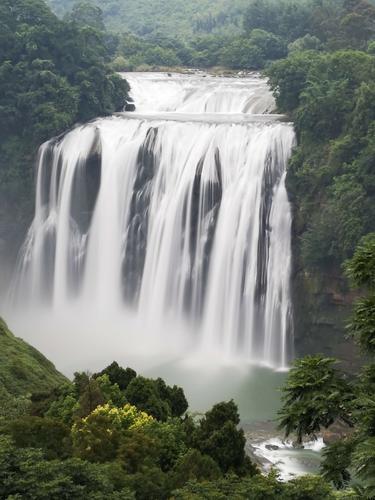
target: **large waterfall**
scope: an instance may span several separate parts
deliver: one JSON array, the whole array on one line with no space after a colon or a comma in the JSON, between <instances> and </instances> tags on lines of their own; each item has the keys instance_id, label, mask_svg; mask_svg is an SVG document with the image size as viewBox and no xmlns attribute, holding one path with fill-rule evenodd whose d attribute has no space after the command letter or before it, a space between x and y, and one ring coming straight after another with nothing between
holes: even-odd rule
<instances>
[{"instance_id":1,"label":"large waterfall","mask_svg":"<svg viewBox=\"0 0 375 500\"><path fill-rule=\"evenodd\" d=\"M11 293L13 308L47 311L50 317L73 316L83 326L109 317L123 333L123 345L139 336L146 351L155 342L164 350L171 343L215 359L233 359L280 368L287 366L291 351L292 321L289 284L291 264L291 213L285 186L285 171L294 141L293 127L271 113L274 104L265 81L257 76L236 79L194 75L127 74L137 112L120 114L81 125L41 146L38 159L35 216L22 250Z\"/></svg>"}]
</instances>

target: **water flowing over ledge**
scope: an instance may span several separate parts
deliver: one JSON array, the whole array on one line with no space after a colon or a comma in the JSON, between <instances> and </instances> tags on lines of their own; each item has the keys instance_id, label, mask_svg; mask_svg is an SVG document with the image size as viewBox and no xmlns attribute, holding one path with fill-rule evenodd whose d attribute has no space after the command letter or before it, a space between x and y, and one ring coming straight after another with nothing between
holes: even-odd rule
<instances>
[{"instance_id":1,"label":"water flowing over ledge","mask_svg":"<svg viewBox=\"0 0 375 500\"><path fill-rule=\"evenodd\" d=\"M279 369L287 366L292 350L292 311L290 299L291 241L291 213L285 186L286 167L294 142L293 127L269 114L275 107L265 81L256 76L242 79L149 74L127 74L137 109L136 114L125 113L77 127L60 138L45 143L40 150L38 163L35 217L20 255L18 268L10 294L11 309L43 310L56 325L61 317L74 316L79 331L104 325L123 334L116 339L127 347L156 356L161 352L184 357L194 354L214 363L224 360L261 364Z\"/></svg>"}]
</instances>

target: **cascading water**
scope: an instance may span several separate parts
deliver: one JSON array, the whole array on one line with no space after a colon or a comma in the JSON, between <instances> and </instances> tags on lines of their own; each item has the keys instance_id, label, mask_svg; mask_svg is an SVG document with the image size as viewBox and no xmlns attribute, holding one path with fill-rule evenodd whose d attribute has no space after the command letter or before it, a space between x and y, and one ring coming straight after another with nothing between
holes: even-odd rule
<instances>
[{"instance_id":1,"label":"cascading water","mask_svg":"<svg viewBox=\"0 0 375 500\"><path fill-rule=\"evenodd\" d=\"M127 74L137 108L136 113L125 113L86 124L44 144L39 151L35 217L23 247L11 293L13 308L19 305L24 310L42 308L50 315L75 315L81 323L91 324L100 318L116 318L117 327L123 330L123 341L126 346L128 335L139 336L147 349L154 340L167 350L171 331L175 343L185 350L202 352L209 356L266 364L276 368L286 367L290 355L292 328L289 284L291 261L291 213L285 186L285 171L294 141L293 127L269 113L274 105L265 81L256 76L242 79L150 74ZM130 327L126 318L133 318Z\"/></svg>"}]
</instances>

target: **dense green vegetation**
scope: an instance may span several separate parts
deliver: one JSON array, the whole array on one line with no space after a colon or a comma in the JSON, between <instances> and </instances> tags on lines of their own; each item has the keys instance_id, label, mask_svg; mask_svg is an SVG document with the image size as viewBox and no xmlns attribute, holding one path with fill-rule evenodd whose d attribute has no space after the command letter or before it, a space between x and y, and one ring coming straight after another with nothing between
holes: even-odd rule
<instances>
[{"instance_id":1,"label":"dense green vegetation","mask_svg":"<svg viewBox=\"0 0 375 500\"><path fill-rule=\"evenodd\" d=\"M39 390L50 390L57 386L62 384L66 379L55 368L42 354L22 340L15 337L8 329L4 321L0 319L0 418L5 412L9 415L13 415L27 407L27 398L32 393Z\"/></svg>"},{"instance_id":2,"label":"dense green vegetation","mask_svg":"<svg viewBox=\"0 0 375 500\"><path fill-rule=\"evenodd\" d=\"M176 386L170 387L160 378L154 380L143 377L130 368L124 369L115 362L98 374L76 373L72 383L53 371L51 365L37 352L43 363L40 368L45 378L35 380L31 365L28 392L21 400L17 394L25 394L24 374L16 371L12 374L12 385L7 387L18 404L9 405L9 394L0 394L0 497L40 499L54 498L79 499L196 499L261 499L312 500L334 498L332 488L319 477L304 477L282 484L274 472L265 477L245 454L245 439L243 431L238 428L239 418L237 407L233 401L218 403L203 415L193 416L187 413L188 405L182 389ZM23 361L25 345L19 341L13 348L12 355Z\"/></svg>"},{"instance_id":3,"label":"dense green vegetation","mask_svg":"<svg viewBox=\"0 0 375 500\"><path fill-rule=\"evenodd\" d=\"M375 362L375 204L375 6L365 0L261 0L169 2L101 1L79 2L56 0L50 2L60 19L40 0L3 0L0 9L0 241L7 226L7 238L25 219L31 217L32 163L39 143L82 121L122 109L127 97L128 84L112 71L177 65L207 67L221 65L235 69L266 69L279 111L288 114L295 124L298 142L290 164L287 181L294 208L294 244L296 273L304 292L311 292L311 281L318 280L318 293L332 289L342 297L348 290L342 267L347 258L347 277L364 295L355 306L349 331L371 362L361 372L350 377L337 367L335 358L313 355L297 361L289 376L280 413L280 426L299 441L341 421L347 429L344 437L326 449L320 477L305 477L281 484L274 472L264 477L245 454L245 436L239 428L238 410L233 401L220 403L198 418L187 413L188 405L182 388L168 386L162 379L150 380L114 363L97 374L76 373L73 383L66 380L40 353L12 335L0 321L0 498L132 499L242 499L286 499L375 498ZM305 321L317 312L310 302ZM311 295L297 291L307 303ZM330 486L344 491L337 494Z\"/></svg>"},{"instance_id":4,"label":"dense green vegetation","mask_svg":"<svg viewBox=\"0 0 375 500\"><path fill-rule=\"evenodd\" d=\"M336 360L319 356L310 356L295 363L284 388L283 406L280 411L280 425L288 435L293 433L301 443L304 437L314 438L318 432L340 421L347 425L343 437L326 448L321 469L322 477L306 476L284 483L279 481L275 471L264 476L246 455L244 432L237 427L240 422L237 407L233 401L218 403L203 415L187 414L188 404L181 388L168 386L162 379L147 379L129 368L124 369L115 362L97 374L76 373L73 382L64 379L42 355L14 337L1 322L1 379L5 389L0 392L0 498L133 499L244 499L321 500L339 498L356 500L375 498L374 418L374 363L367 366L355 377L349 378L335 366ZM354 287L359 285L366 294L356 304L349 330L362 349L372 358L375 351L375 234L371 234L362 240L352 259L346 263L346 272Z\"/></svg>"},{"instance_id":5,"label":"dense green vegetation","mask_svg":"<svg viewBox=\"0 0 375 500\"><path fill-rule=\"evenodd\" d=\"M237 427L240 422L237 407L233 401L218 403L203 415L187 414L188 404L181 388L168 386L162 379L147 379L129 368L124 369L115 362L97 374L76 373L72 383L60 375L42 355L13 336L1 322L2 381L6 390L0 391L0 498L133 499L249 499L316 500L374 498L374 472L374 365L369 365L355 378L350 379L334 366L335 359L313 356L297 361L290 373L284 391L284 403L280 413L280 426L302 441L305 436L311 437L340 420L344 421L348 430L343 438L326 448L321 469L323 477L306 476L284 483L279 481L275 470L266 476L246 457L244 432ZM373 356L374 348L375 235L369 235L358 248L352 260L347 263L347 273L354 284L366 289L368 294L356 304L350 331L363 349ZM358 484L350 485L353 473ZM12 376L3 375L8 367Z\"/></svg>"},{"instance_id":6,"label":"dense green vegetation","mask_svg":"<svg viewBox=\"0 0 375 500\"><path fill-rule=\"evenodd\" d=\"M55 11L66 19L73 19L82 25L86 25L111 32L111 41L114 52L113 67L118 70L148 69L162 67L184 66L205 68L220 65L242 69L263 67L266 61L286 54L286 45L280 37L259 30L243 35L243 13L248 1L240 0L236 2L220 1L212 1L184 3L179 1L131 2L126 3L121 1L106 3L96 1L76 2L63 2L59 1L50 2Z\"/></svg>"},{"instance_id":7,"label":"dense green vegetation","mask_svg":"<svg viewBox=\"0 0 375 500\"><path fill-rule=\"evenodd\" d=\"M62 132L79 121L85 121L99 115L109 114L122 108L127 96L128 84L108 68L108 62L110 58L109 42L101 31L88 26L84 27L72 20L60 21L42 0L3 0L0 6L0 177L0 217L2 222L0 237L5 239L14 243L14 238L27 214L28 221L32 213L31 203L33 160L38 147L42 141Z\"/></svg>"},{"instance_id":8,"label":"dense green vegetation","mask_svg":"<svg viewBox=\"0 0 375 500\"><path fill-rule=\"evenodd\" d=\"M89 5L100 7L103 12L104 21L110 30L118 32L130 32L143 37L155 34L183 38L195 33L206 33L217 32L225 30L231 32L241 29L242 7L247 4L246 0L193 0L189 2L178 0L88 0ZM77 0L49 0L52 9L61 17L68 12L77 4Z\"/></svg>"},{"instance_id":9,"label":"dense green vegetation","mask_svg":"<svg viewBox=\"0 0 375 500\"><path fill-rule=\"evenodd\" d=\"M16 135L35 141L41 141L63 131L79 120L88 120L96 116L111 113L121 108L124 104L128 88L126 83L117 75L111 72L106 64L109 57L106 41L99 30L87 26L83 28L74 21L60 21L47 7L42 1L36 0L30 2L19 0L10 2L2 2L1 12L2 36L0 57L1 63L1 106L0 123L5 137Z\"/></svg>"},{"instance_id":10,"label":"dense green vegetation","mask_svg":"<svg viewBox=\"0 0 375 500\"><path fill-rule=\"evenodd\" d=\"M362 239L353 257L346 265L346 271L354 286L361 287L366 294L356 302L351 323L348 328L350 333L368 357L370 363L357 374L349 379L342 371L334 365L338 362L333 358L327 358L317 355L298 360L289 374L287 383L284 389L284 403L280 413L280 426L285 429L287 435L296 431L299 440L306 436L315 436L317 432L324 428L328 428L338 421L343 421L347 426L347 431L343 437L326 448L321 469L323 477L340 489L347 487L353 475L356 482L355 492L347 498L373 499L375 495L375 366L374 358L375 342L375 232Z\"/></svg>"},{"instance_id":11,"label":"dense green vegetation","mask_svg":"<svg viewBox=\"0 0 375 500\"><path fill-rule=\"evenodd\" d=\"M347 0L340 2L325 1L309 3L321 6L314 11L305 12L302 22L294 21L298 29L303 26L304 36L290 43L288 57L272 64L267 70L280 112L287 113L294 122L298 143L289 166L287 181L289 195L294 207L294 223L295 301L297 335L302 338L304 352L327 350L329 345L343 344L343 322L348 314L353 295L342 272L342 264L353 252L361 237L375 230L375 164L375 89L374 85L375 69L375 5L364 0ZM272 28L265 11L260 9L256 23L264 28L272 29L281 37L286 33L282 16ZM270 19L278 17L277 7ZM301 3L301 9L306 8L307 3ZM294 17L299 10L293 10Z\"/></svg>"},{"instance_id":12,"label":"dense green vegetation","mask_svg":"<svg viewBox=\"0 0 375 500\"><path fill-rule=\"evenodd\" d=\"M292 113L300 144L294 154L290 167L288 180L290 191L298 206L298 222L303 224L302 247L304 262L307 268L340 266L345 259L353 254L355 246L363 235L375 229L375 208L373 203L375 191L374 157L375 139L375 85L375 56L361 51L343 50L331 53L313 54L309 52L300 52L273 65L269 71L272 86L275 90L279 109Z\"/></svg>"},{"instance_id":13,"label":"dense green vegetation","mask_svg":"<svg viewBox=\"0 0 375 500\"><path fill-rule=\"evenodd\" d=\"M51 0L50 4L57 14L91 25L105 27L112 32L115 50L114 67L119 70L146 69L165 66L213 67L220 66L235 69L261 69L271 61L302 50L335 50L349 47L366 49L368 41L373 39L373 8L369 2L358 0L238 0L234 1L218 0L193 1L188 3L177 0L130 1L118 0L101 1L97 0Z\"/></svg>"}]
</instances>

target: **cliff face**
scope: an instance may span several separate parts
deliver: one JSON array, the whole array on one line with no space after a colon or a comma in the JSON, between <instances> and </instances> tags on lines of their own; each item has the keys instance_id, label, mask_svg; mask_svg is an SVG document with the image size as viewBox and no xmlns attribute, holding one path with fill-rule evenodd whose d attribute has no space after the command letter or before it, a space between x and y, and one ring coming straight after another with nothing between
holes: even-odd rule
<instances>
[{"instance_id":1,"label":"cliff face","mask_svg":"<svg viewBox=\"0 0 375 500\"><path fill-rule=\"evenodd\" d=\"M292 288L294 316L295 356L303 356L309 354L320 353L341 359L343 363L343 368L350 371L356 368L361 362L359 350L352 340L347 337L346 326L350 318L353 303L357 297L349 288L339 269L318 269L314 272L307 272L303 265L299 249L300 236L294 231L293 238L294 260L293 265Z\"/></svg>"},{"instance_id":2,"label":"cliff face","mask_svg":"<svg viewBox=\"0 0 375 500\"><path fill-rule=\"evenodd\" d=\"M67 380L62 374L57 371L53 364L38 351L34 348L22 340L14 336L9 330L4 321L0 319L0 392L9 394L13 396L21 396L30 394L34 392L47 391L63 383Z\"/></svg>"}]
</instances>

